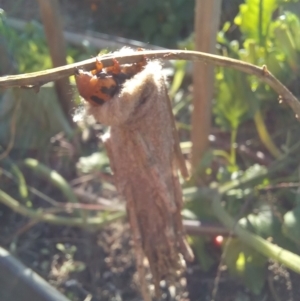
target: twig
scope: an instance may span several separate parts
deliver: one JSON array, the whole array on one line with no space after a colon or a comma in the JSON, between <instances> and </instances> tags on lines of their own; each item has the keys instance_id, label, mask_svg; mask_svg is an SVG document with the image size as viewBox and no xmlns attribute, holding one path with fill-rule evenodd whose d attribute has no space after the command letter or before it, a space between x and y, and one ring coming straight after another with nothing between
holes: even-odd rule
<instances>
[{"instance_id":1,"label":"twig","mask_svg":"<svg viewBox=\"0 0 300 301\"><path fill-rule=\"evenodd\" d=\"M155 51L140 51L128 54L122 53L117 53L105 55L100 58L105 68L106 67L112 65L112 58L117 59L121 64L138 62L142 60L145 56L150 59L177 60L185 60L208 63L231 68L257 77L263 82L267 84L274 89L287 104L291 107L299 121L300 116L300 103L296 97L275 77L269 72L266 66L260 67L242 61L216 55L201 52L178 50L157 50ZM57 79L73 75L78 68L89 70L94 69L96 58L92 58L87 60L69 65L32 73L17 75L0 77L0 87L8 87L19 86L30 87L38 87L48 82L57 80Z\"/></svg>"},{"instance_id":2,"label":"twig","mask_svg":"<svg viewBox=\"0 0 300 301\"><path fill-rule=\"evenodd\" d=\"M90 174L83 175L70 181L69 183L71 186L75 186L91 181L96 179L99 180L106 182L107 182L110 184L114 184L113 175L110 174L105 172L98 171Z\"/></svg>"},{"instance_id":3,"label":"twig","mask_svg":"<svg viewBox=\"0 0 300 301\"><path fill-rule=\"evenodd\" d=\"M0 202L12 209L14 211L24 216L31 218L32 220L39 221L47 222L52 224L70 226L75 226L85 228L98 228L102 227L108 223L119 219L125 216L125 212L119 212L112 214L93 217L79 218L81 217L68 217L58 216L51 213L45 213L41 210L36 210L30 209L22 205L17 201L9 195L4 192L5 191L0 190Z\"/></svg>"},{"instance_id":4,"label":"twig","mask_svg":"<svg viewBox=\"0 0 300 301\"><path fill-rule=\"evenodd\" d=\"M60 225L72 226L84 228L99 228L111 222L118 220L126 215L125 210L119 211L108 215L106 214L101 217L88 217L84 219L77 217L69 217L59 216L48 212L45 209L41 210L37 210L28 208L21 204L16 200L9 195L4 192L5 191L0 190L0 202L7 206L14 211L26 217L31 218L33 222L46 222L51 224ZM203 225L198 221L190 221L184 220L183 223L185 227L187 233L193 235L228 235L228 231L220 226L208 225ZM80 204L78 204L80 209L86 209L80 207ZM73 206L77 204L69 204ZM61 209L68 209L66 208L58 208Z\"/></svg>"},{"instance_id":5,"label":"twig","mask_svg":"<svg viewBox=\"0 0 300 301\"><path fill-rule=\"evenodd\" d=\"M98 206L102 206L102 210L113 211L125 211L125 204L120 202L121 201L112 201L99 196L93 193L87 192L86 190L79 188L73 190L75 194L80 200L85 202L89 205Z\"/></svg>"},{"instance_id":6,"label":"twig","mask_svg":"<svg viewBox=\"0 0 300 301\"><path fill-rule=\"evenodd\" d=\"M77 209L89 211L101 210L106 211L125 211L125 207L118 203L114 203L109 200L87 192L82 189L78 188L79 189L73 189L74 195L88 202L88 204L78 203L71 203L69 202L65 203L59 202L50 197L37 189L29 185L26 185L26 189L43 200L55 207L63 208L65 211ZM18 181L14 178L12 174L6 170L0 167L0 172L8 178L18 184ZM26 193L26 197L29 195Z\"/></svg>"},{"instance_id":7,"label":"twig","mask_svg":"<svg viewBox=\"0 0 300 301\"><path fill-rule=\"evenodd\" d=\"M269 288L271 294L274 299L274 301L282 301L277 293L275 288L273 279L273 275L269 275L267 279L268 284Z\"/></svg>"},{"instance_id":8,"label":"twig","mask_svg":"<svg viewBox=\"0 0 300 301\"><path fill-rule=\"evenodd\" d=\"M38 161L34 159L30 158L28 158L23 161L24 166L25 166L30 169L37 175L44 178L49 181L58 188L59 188L68 201L72 202L73 203L78 203L78 200L72 189L66 180L57 172L56 171L49 168Z\"/></svg>"},{"instance_id":9,"label":"twig","mask_svg":"<svg viewBox=\"0 0 300 301\"><path fill-rule=\"evenodd\" d=\"M215 236L219 235L226 236L232 235L228 229L223 227L223 226L213 223L208 223L202 222L198 220L183 220L183 225L185 229L185 232L190 235L194 235L198 236L205 235Z\"/></svg>"},{"instance_id":10,"label":"twig","mask_svg":"<svg viewBox=\"0 0 300 301\"><path fill-rule=\"evenodd\" d=\"M296 182L297 183L292 182L290 183L286 182L282 182L282 183L275 184L273 185L269 185L265 187L258 188L259 191L267 191L279 189L283 189L298 188L300 187L300 183Z\"/></svg>"},{"instance_id":11,"label":"twig","mask_svg":"<svg viewBox=\"0 0 300 301\"><path fill-rule=\"evenodd\" d=\"M35 188L27 185L28 190L53 206L61 211L65 211L66 212L75 209L90 211L100 210L108 212L116 212L121 213L121 217L125 216L125 204L117 200L115 203L104 198L88 192L80 188L73 189L74 194L80 199L85 199L83 200L89 204L77 203L64 203L58 202ZM91 226L90 222L94 222L89 218L87 222L82 220L82 225L77 225L77 220L72 217L64 217L64 219L55 219L55 215L53 215L53 220L48 220L48 217L44 218L44 215L50 213L47 209L40 210L30 209L21 204L16 200L11 197L8 199L5 193L4 195L0 189L0 202L4 203L14 211L27 217L31 217L36 211L38 219L33 219L33 223L44 222L48 222L53 224L74 226L89 227ZM198 236L203 235L214 236L218 235L229 236L230 231L220 225L211 223L202 222L198 220L182 220L186 234ZM0 172L13 181L17 182L11 173L4 169L0 168ZM99 219L99 225L103 222ZM91 225L97 227L98 225Z\"/></svg>"}]
</instances>

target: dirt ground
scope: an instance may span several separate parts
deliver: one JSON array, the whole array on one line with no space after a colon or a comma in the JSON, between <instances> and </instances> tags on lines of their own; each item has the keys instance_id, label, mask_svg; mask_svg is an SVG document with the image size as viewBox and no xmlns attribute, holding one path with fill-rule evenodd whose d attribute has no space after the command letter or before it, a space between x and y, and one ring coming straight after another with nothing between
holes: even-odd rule
<instances>
[{"instance_id":1,"label":"dirt ground","mask_svg":"<svg viewBox=\"0 0 300 301\"><path fill-rule=\"evenodd\" d=\"M31 268L74 301L84 300L90 295L92 301L125 300L141 300L136 272L135 263L130 231L126 220L114 223L96 232L91 232L75 228L55 226L43 223L32 225L29 220L13 212L4 206L0 204L0 244L10 251L26 265ZM231 277L225 269L221 274L215 301L271 301L275 300L290 301L300 300L300 277L271 261L267 267L269 276L260 295L255 295L250 292L235 278ZM211 299L218 270L218 264L214 265L209 271L203 271L197 260L192 264L188 265L186 274L179 279L175 294L171 294L167 289L163 287L163 300L207 301ZM92 1L77 1L65 0L60 3L66 29L79 32L92 28L96 17L101 19L111 8L101 1L102 9L97 8L95 14L95 8ZM35 19L40 21L38 6L36 0L1 0L0 7L6 11L8 16L28 20ZM214 257L219 260L221 256L221 250L216 247L209 246ZM122 35L122 31L114 30L114 35ZM109 18L104 18L103 23L109 22ZM93 2L100 6L100 1ZM121 1L114 0L115 4Z\"/></svg>"},{"instance_id":2,"label":"dirt ground","mask_svg":"<svg viewBox=\"0 0 300 301\"><path fill-rule=\"evenodd\" d=\"M0 221L0 244L7 249L11 250L23 263L34 270L72 300L84 300L90 295L93 301L118 300L141 300L129 227L126 222L116 222L97 232L91 232L75 228L54 226L42 223L32 226L27 219L19 216L1 205L0 210L2 217ZM299 276L288 271L275 263L269 262L268 280L265 284L262 293L257 296L250 293L238 280L231 277L225 270L221 273L215 301L229 301L236 300L259 301L263 300L270 301L276 300L297 301L300 295L299 282ZM162 287L164 300L206 301L211 299L218 268L216 263L209 271L203 272L197 261L187 266L187 271L179 280L176 286L176 293L172 296L165 287ZM210 249L215 256L220 258L220 250Z\"/></svg>"}]
</instances>

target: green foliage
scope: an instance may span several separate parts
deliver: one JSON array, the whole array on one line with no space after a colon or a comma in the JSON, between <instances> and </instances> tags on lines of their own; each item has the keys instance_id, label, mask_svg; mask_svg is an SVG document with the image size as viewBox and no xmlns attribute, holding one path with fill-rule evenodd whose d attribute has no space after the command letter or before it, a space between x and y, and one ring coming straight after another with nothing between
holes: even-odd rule
<instances>
[{"instance_id":1,"label":"green foliage","mask_svg":"<svg viewBox=\"0 0 300 301\"><path fill-rule=\"evenodd\" d=\"M214 258L205 250L206 242L207 244L207 239L205 239L205 237L198 236L196 237L192 237L191 240L195 254L196 255L202 270L204 271L208 271L213 265L215 262Z\"/></svg>"},{"instance_id":2,"label":"green foliage","mask_svg":"<svg viewBox=\"0 0 300 301\"><path fill-rule=\"evenodd\" d=\"M185 38L193 29L193 21L195 0L167 0L163 1L157 0L148 1L138 0L123 0L121 5L118 1L111 2L110 8L108 8L110 16L109 22L101 19L97 20L96 23L95 29L103 32L107 32L111 26L113 29L115 26L117 32L123 31L122 34L130 38L140 40L161 46L170 47L174 47L180 38ZM118 8L118 14L114 13Z\"/></svg>"},{"instance_id":3,"label":"green foliage","mask_svg":"<svg viewBox=\"0 0 300 301\"><path fill-rule=\"evenodd\" d=\"M216 116L216 121L218 125L225 129L230 130L238 129L239 125L244 121L252 117L258 106L258 101L256 98L247 81L247 78L245 74L240 74L233 70L229 69L222 69L217 72L216 77L216 84L218 88L218 98L213 109Z\"/></svg>"},{"instance_id":4,"label":"green foliage","mask_svg":"<svg viewBox=\"0 0 300 301\"><path fill-rule=\"evenodd\" d=\"M254 64L261 66L265 64L272 73L285 84L289 85L295 81L297 77L300 56L299 53L299 38L297 33L300 29L299 20L297 16L289 12L283 12L277 19L272 19L273 12L278 8L278 3L273 0L268 1L252 0L248 0L246 3L241 5L239 15L235 18L235 22L242 34L243 42L233 41L227 41L226 34L231 27L229 23L225 24L222 30L218 35L218 39L220 52L224 55L233 57ZM267 85L260 83L258 79L254 77L244 75L234 71L218 68L216 75L216 85L217 93L215 99L214 113L216 124L236 135L235 131L247 120L253 119L262 142L272 155L276 156L280 155L280 151L276 147L266 127L259 111L265 107L266 100L272 99L276 96L272 90Z\"/></svg>"},{"instance_id":5,"label":"green foliage","mask_svg":"<svg viewBox=\"0 0 300 301\"><path fill-rule=\"evenodd\" d=\"M287 237L288 237L294 241L299 247L300 245L300 230L299 232L300 226L300 206L296 206L293 210L287 212L284 216L283 230Z\"/></svg>"},{"instance_id":6,"label":"green foliage","mask_svg":"<svg viewBox=\"0 0 300 301\"><path fill-rule=\"evenodd\" d=\"M298 66L300 62L299 51L300 53L300 40L299 36L300 22L298 17L292 13L286 11L279 19L274 22L273 27L273 31L275 42L275 46L282 50L283 55L286 59L286 62L290 70L295 74L299 70Z\"/></svg>"},{"instance_id":7,"label":"green foliage","mask_svg":"<svg viewBox=\"0 0 300 301\"><path fill-rule=\"evenodd\" d=\"M214 221L216 220L212 211L212 210L209 198L209 190L203 188L196 191L194 191L190 196L187 190L184 190L184 193L185 197L189 198L190 201L186 204L186 209L190 211L200 219L205 222L208 221ZM189 217L185 215L185 217L187 217L188 218Z\"/></svg>"},{"instance_id":8,"label":"green foliage","mask_svg":"<svg viewBox=\"0 0 300 301\"><path fill-rule=\"evenodd\" d=\"M282 182L299 181L298 167L300 159L296 149L299 149L298 136L300 131L298 122L292 118L291 112L284 107L276 105L277 96L270 87L260 82L258 78L225 68L215 68L215 93L213 103L214 126L230 134L230 152L223 149L210 151L214 156L210 162L210 173L205 173L215 187L221 187L227 191L222 201L227 211L233 216L244 215L238 218L238 223L250 232L254 233L265 239L271 239L274 244L299 255L300 229L300 214L299 203L291 190L263 192L265 188ZM258 66L266 65L269 71L298 96L300 92L298 85L299 80L300 50L299 46L300 18L292 12L283 9L293 1L259 0L246 0L240 7L234 23L226 22L217 37L219 54L254 64ZM230 273L236 276L256 295L260 294L266 280L266 272L267 258L235 238L229 244L225 254L225 260ZM253 163L251 159L236 155L237 150L236 146L244 144L247 138L250 151L259 148L261 152L276 158L268 168L262 165ZM198 192L197 198L187 207L202 220L214 220L214 215L208 208L209 199ZM195 249L200 261L203 262L205 248L195 240ZM181 48L193 49L193 36L181 44ZM234 28L240 32L240 40L229 40L230 33ZM243 206L246 199L253 200L246 210ZM264 122L267 116L272 122ZM264 147L259 144L257 136ZM285 174L282 179L281 171Z\"/></svg>"},{"instance_id":9,"label":"green foliage","mask_svg":"<svg viewBox=\"0 0 300 301\"><path fill-rule=\"evenodd\" d=\"M169 94L172 99L176 94L181 86L185 75L187 62L185 61L176 61L174 65L175 69L175 72L171 87L169 91Z\"/></svg>"},{"instance_id":10,"label":"green foliage","mask_svg":"<svg viewBox=\"0 0 300 301\"><path fill-rule=\"evenodd\" d=\"M252 213L243 218L238 223L250 231L257 234L266 239L272 237L273 241L272 242L290 250L296 251L294 244L288 239L284 229L286 223L282 223L279 217L283 215L283 211L281 208L277 208L277 212L275 212L273 207L263 202L259 203L259 201L256 210L258 211L257 215ZM285 216L288 214L287 212Z\"/></svg>"},{"instance_id":11,"label":"green foliage","mask_svg":"<svg viewBox=\"0 0 300 301\"><path fill-rule=\"evenodd\" d=\"M210 151L200 166L201 170L206 170L207 181L214 187L227 187L228 191L222 200L226 209L231 215L238 216L237 222L250 232L254 233L265 239L272 239L273 243L299 254L300 230L300 207L293 191L269 192L268 186L290 181L299 182L298 172L300 147L297 143L299 135L298 125L292 123L290 114L274 106L274 101L277 97L273 91L254 77L223 68L216 68L216 91L213 108L214 126L220 128L230 134L230 151L224 148ZM298 17L291 12L281 10L288 1L262 0L247 0L241 6L233 26L227 21L218 35L218 46L221 54L261 66L265 64L272 73L300 96L300 91L297 87L300 58L300 22ZM8 145L10 137L10 126L8 113L13 113L19 101L22 109L17 115L17 128L15 146L24 149L47 149L50 138L59 131L72 132L63 118L52 87L42 87L39 94L25 90L18 94L11 90L6 91L0 103L0 117L2 124L0 131L0 145ZM192 20L194 1L154 1L150 2L144 1L136 1L135 9L131 8L126 17L120 20L118 13L112 16L113 22L120 22L132 31L132 37L142 37L149 42L167 46L174 45L177 39L193 26ZM0 34L19 68L19 72L42 70L51 66L47 47L41 27L34 23L29 24L21 35L5 25L5 18L0 18ZM236 276L255 294L260 294L266 279L267 258L237 239L232 239L225 250L225 261L231 274ZM238 132L248 130L250 150L254 154L267 151L257 141L256 133L250 128L256 126L258 133L261 126L255 120L255 115L259 110L272 116L270 140L276 135L276 143L281 145L284 154L266 167L236 154L236 146L239 142ZM184 217L193 219L198 218L204 222L216 222L217 218L211 206L211 190L204 188L191 192L187 188L184 193L186 198L193 196L183 213ZM175 65L175 71L170 93L175 105L174 111L181 122L181 128L191 130L182 110L189 111L189 102L191 97L182 87L187 66L186 62L178 61ZM6 157L1 163L1 168L11 174L15 183L7 185L8 181L2 181L1 186L9 190L14 190L13 195L29 208L32 204L25 177L16 163ZM78 153L77 162L77 172L83 174L90 173L107 168L109 162L102 149L90 155ZM201 237L191 237L195 252L203 270L208 270L215 264L215 259L205 248L208 239ZM56 249L72 259L76 250L59 243ZM239 41L228 40L228 33L235 25L242 35ZM47 181L60 188L59 181L54 182L50 175L56 175L56 180L60 179L55 172L48 170ZM182 47L193 48L192 35ZM243 208L246 199L252 200L249 210ZM68 59L71 62L78 53L73 49ZM286 130L286 114L293 127ZM274 196L276 206L266 197L270 195ZM32 171L40 176L36 166L31 166ZM72 271L71 267L65 266L66 272Z\"/></svg>"},{"instance_id":12,"label":"green foliage","mask_svg":"<svg viewBox=\"0 0 300 301\"><path fill-rule=\"evenodd\" d=\"M268 35L269 27L272 19L272 15L275 10L277 6L276 0L246 0L245 3L240 5L240 10L238 16L234 19L235 24L239 26L239 28L244 35L249 39L253 39L257 41L259 45L264 45L265 42Z\"/></svg>"},{"instance_id":13,"label":"green foliage","mask_svg":"<svg viewBox=\"0 0 300 301\"><path fill-rule=\"evenodd\" d=\"M10 191L14 192L13 194L17 198L21 200L21 203L25 204L30 207L32 204L30 200L29 199L29 195L28 188L26 182L26 180L22 172L15 162L9 158L4 158L0 163L0 167L1 173L9 177L12 181L10 184L2 179L0 187L2 188L2 187ZM1 147L0 146L0 150L3 151Z\"/></svg>"},{"instance_id":14,"label":"green foliage","mask_svg":"<svg viewBox=\"0 0 300 301\"><path fill-rule=\"evenodd\" d=\"M62 131L70 136L73 133L62 111L53 86L49 85L41 87L39 94L32 90L18 89L7 89L0 102L0 118L1 122L0 133L0 145L8 145L11 138L11 119L13 115L14 117L16 129L14 140L14 147L25 150L26 149L47 149L49 146L51 137Z\"/></svg>"},{"instance_id":15,"label":"green foliage","mask_svg":"<svg viewBox=\"0 0 300 301\"><path fill-rule=\"evenodd\" d=\"M47 69L53 67L45 37L43 27L38 23L34 21L28 22L22 31L18 31L7 25L4 11L0 10L0 43L3 43L9 54L9 58L13 61L19 73L33 72ZM84 55L84 58L88 57L88 53L92 50L85 49L87 53L82 55L82 50L69 47L67 49L67 62L72 63ZM0 70L1 72L1 65Z\"/></svg>"},{"instance_id":16,"label":"green foliage","mask_svg":"<svg viewBox=\"0 0 300 301\"><path fill-rule=\"evenodd\" d=\"M60 267L60 272L65 276L70 273L77 273L82 271L85 270L86 266L85 262L75 260L74 258L77 250L77 247L74 245L68 245L60 243L57 243L56 246L57 250L58 250L64 255L64 259L62 264Z\"/></svg>"},{"instance_id":17,"label":"green foliage","mask_svg":"<svg viewBox=\"0 0 300 301\"><path fill-rule=\"evenodd\" d=\"M4 40L10 53L11 53L16 61L18 67L19 73L28 72L42 70L47 68L51 68L51 61L42 28L37 23L33 22L27 24L22 33L18 32L9 27L6 23L4 13L0 17L0 34Z\"/></svg>"},{"instance_id":18,"label":"green foliage","mask_svg":"<svg viewBox=\"0 0 300 301\"><path fill-rule=\"evenodd\" d=\"M231 274L239 278L253 293L258 295L261 291L265 284L267 272L266 268L267 258L266 258L256 251L255 251L244 244L237 239L230 239L227 246L225 241L224 256L225 262Z\"/></svg>"},{"instance_id":19,"label":"green foliage","mask_svg":"<svg viewBox=\"0 0 300 301\"><path fill-rule=\"evenodd\" d=\"M259 7L260 0L250 0L240 6L240 12L235 21L244 37L244 42L240 43L233 41L229 42L226 38L226 33L230 28L230 24L226 24L218 36L218 41L221 45L220 49L223 54L231 56L253 64L260 65L266 64L272 73L287 85L294 80L297 73L300 58L299 53L299 37L297 33L300 29L299 20L297 16L289 12L282 13L277 19L273 20L271 15L278 6L275 0L266 1L262 1L261 14ZM274 96L273 92L265 85L260 83L257 78L251 77L245 79L237 72L219 71L216 75L217 85L216 110L216 123L228 129L228 125L224 120L232 123L230 128L236 128L236 126L242 124L245 119L253 117L256 110L263 104L260 102ZM240 107L252 106L244 118L239 118L243 115ZM236 107L236 114L232 113L232 107ZM245 104L237 105L237 99ZM221 75L225 72L228 74L226 77ZM230 121L233 117L236 121ZM239 47L241 43L243 47Z\"/></svg>"}]
</instances>

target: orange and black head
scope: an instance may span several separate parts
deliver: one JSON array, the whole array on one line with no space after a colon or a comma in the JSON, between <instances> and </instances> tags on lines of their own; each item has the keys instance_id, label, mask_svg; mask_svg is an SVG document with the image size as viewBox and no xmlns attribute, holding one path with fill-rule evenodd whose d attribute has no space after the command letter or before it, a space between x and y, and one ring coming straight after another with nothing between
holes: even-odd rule
<instances>
[{"instance_id":1,"label":"orange and black head","mask_svg":"<svg viewBox=\"0 0 300 301\"><path fill-rule=\"evenodd\" d=\"M95 74L91 72L81 70L77 70L75 76L76 84L80 95L93 106L101 105L110 100L115 94L118 91L119 87L118 81L115 79L113 75L107 73L102 71Z\"/></svg>"}]
</instances>

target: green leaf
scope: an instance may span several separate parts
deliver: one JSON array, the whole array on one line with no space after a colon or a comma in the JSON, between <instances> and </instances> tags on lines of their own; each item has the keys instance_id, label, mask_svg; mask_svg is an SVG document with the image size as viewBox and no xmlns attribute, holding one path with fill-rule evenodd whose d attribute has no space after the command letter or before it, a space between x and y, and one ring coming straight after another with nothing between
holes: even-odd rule
<instances>
[{"instance_id":1,"label":"green leaf","mask_svg":"<svg viewBox=\"0 0 300 301\"><path fill-rule=\"evenodd\" d=\"M285 236L282 230L282 226L281 222L278 217L278 214L282 214L279 210L281 209L277 208L275 213L273 208L268 204L263 203L257 208L258 214L250 214L245 218L242 219L238 222L244 227L249 230L257 234L266 239L272 238L272 242L278 245L291 251L295 252L295 246L293 242Z\"/></svg>"},{"instance_id":2,"label":"green leaf","mask_svg":"<svg viewBox=\"0 0 300 301\"><path fill-rule=\"evenodd\" d=\"M13 179L16 183L18 186L18 191L19 195L24 203L30 203L30 201L28 198L29 194L28 193L28 189L24 175L16 164L9 157L3 158L5 159L0 160L0 166L4 168L6 170L2 170L1 173L3 173L7 171L12 174L11 175ZM4 150L0 147L1 153Z\"/></svg>"},{"instance_id":3,"label":"green leaf","mask_svg":"<svg viewBox=\"0 0 300 301\"><path fill-rule=\"evenodd\" d=\"M290 67L294 72L297 71L297 60L298 54L297 54L293 38L287 26L283 24L282 24L274 29L274 31L277 42L278 47L279 46L286 56L287 61Z\"/></svg>"},{"instance_id":4,"label":"green leaf","mask_svg":"<svg viewBox=\"0 0 300 301\"><path fill-rule=\"evenodd\" d=\"M210 189L205 188L201 188L191 187L190 188L186 188L183 192L185 199L189 200L189 201L185 203L185 206L186 210L189 210L195 214L200 220L204 222L209 221L216 221L216 219L212 210L211 204L209 200L210 200L210 195L211 193Z\"/></svg>"},{"instance_id":5,"label":"green leaf","mask_svg":"<svg viewBox=\"0 0 300 301\"><path fill-rule=\"evenodd\" d=\"M290 69L288 68L284 62L284 57L281 49L277 48L273 50L269 51L268 55L266 58L266 67L267 65L269 71L276 76L279 80L286 81L286 79L290 77L291 75Z\"/></svg>"},{"instance_id":6,"label":"green leaf","mask_svg":"<svg viewBox=\"0 0 300 301\"><path fill-rule=\"evenodd\" d=\"M231 239L224 253L224 258L230 273L234 276L239 278L251 291L253 293L258 295L261 291L264 285L266 277L266 268L267 258L262 255L256 251L248 247L237 239Z\"/></svg>"},{"instance_id":7,"label":"green leaf","mask_svg":"<svg viewBox=\"0 0 300 301\"><path fill-rule=\"evenodd\" d=\"M169 94L172 99L178 91L183 81L185 75L186 67L187 64L186 61L177 61L175 64L176 71L175 72L174 77L171 87Z\"/></svg>"},{"instance_id":8,"label":"green leaf","mask_svg":"<svg viewBox=\"0 0 300 301\"><path fill-rule=\"evenodd\" d=\"M259 42L260 45L263 45L265 39L268 34L269 25L272 19L272 15L278 5L276 0L246 0L245 3L240 5L239 13L234 21L236 25L238 25L241 31L246 38L251 38Z\"/></svg>"},{"instance_id":9,"label":"green leaf","mask_svg":"<svg viewBox=\"0 0 300 301\"><path fill-rule=\"evenodd\" d=\"M272 210L269 205L267 205L263 204L263 205L259 207L258 211L260 211L256 214L250 214L245 218L241 219L239 223L245 227L246 229L254 231L257 234L265 238L267 238L271 236L276 235L279 230L280 233L280 228L281 226L279 221L277 217L275 216L274 215Z\"/></svg>"},{"instance_id":10,"label":"green leaf","mask_svg":"<svg viewBox=\"0 0 300 301\"><path fill-rule=\"evenodd\" d=\"M217 124L228 130L237 129L241 122L253 116L259 105L259 102L255 95L252 91L245 75L230 69L221 69L216 76L217 93L216 98L216 102L213 109L216 119Z\"/></svg>"},{"instance_id":11,"label":"green leaf","mask_svg":"<svg viewBox=\"0 0 300 301\"><path fill-rule=\"evenodd\" d=\"M286 12L277 19L272 25L272 32L275 44L278 49L283 53L288 64L294 73L298 73L300 43L299 34L300 26L300 22L297 16L291 13Z\"/></svg>"},{"instance_id":12,"label":"green leaf","mask_svg":"<svg viewBox=\"0 0 300 301\"><path fill-rule=\"evenodd\" d=\"M288 212L284 215L283 232L284 234L295 242L299 245L300 245L300 206L298 206L292 210Z\"/></svg>"},{"instance_id":13,"label":"green leaf","mask_svg":"<svg viewBox=\"0 0 300 301\"><path fill-rule=\"evenodd\" d=\"M0 131L0 144L4 145L8 145L11 138L11 121L14 117L16 131L14 139L14 148L29 149L44 149L49 146L51 137L52 137L60 132L65 132L67 136L72 135L72 130L66 118L63 113L60 105L53 85L46 85L41 87L39 93L32 90L19 89L17 88L7 90L0 101L0 120L1 124Z\"/></svg>"},{"instance_id":14,"label":"green leaf","mask_svg":"<svg viewBox=\"0 0 300 301\"><path fill-rule=\"evenodd\" d=\"M300 48L300 39L299 35L300 27L300 21L297 15L293 13L289 12L285 12L284 15L284 19L281 16L281 20L282 19L285 20L288 25L294 42L295 47L299 52Z\"/></svg>"},{"instance_id":15,"label":"green leaf","mask_svg":"<svg viewBox=\"0 0 300 301\"><path fill-rule=\"evenodd\" d=\"M212 266L215 262L215 261L211 255L205 250L205 241L203 237L196 237L194 236L191 238L192 242L193 248L195 251L196 256L200 264L202 270L204 271L208 271Z\"/></svg>"}]
</instances>

